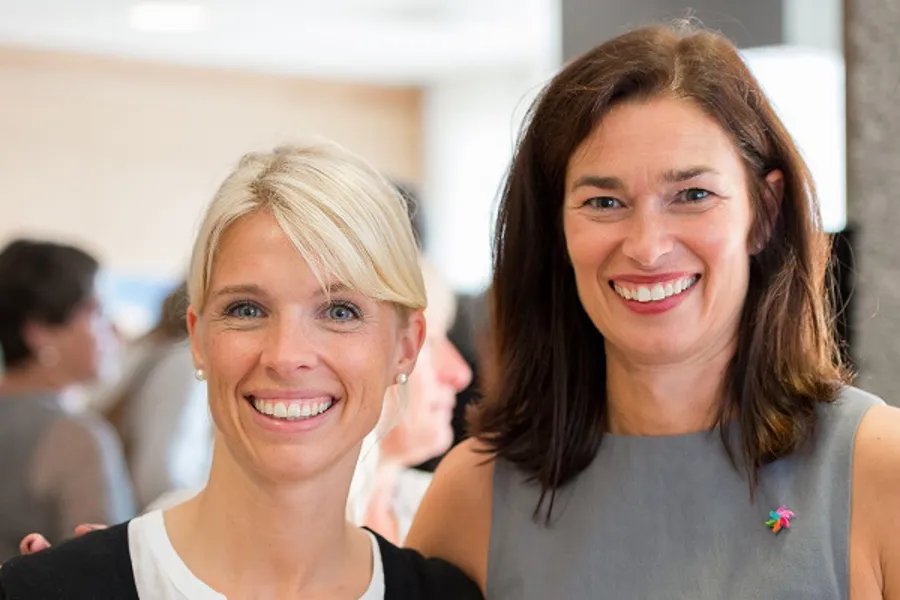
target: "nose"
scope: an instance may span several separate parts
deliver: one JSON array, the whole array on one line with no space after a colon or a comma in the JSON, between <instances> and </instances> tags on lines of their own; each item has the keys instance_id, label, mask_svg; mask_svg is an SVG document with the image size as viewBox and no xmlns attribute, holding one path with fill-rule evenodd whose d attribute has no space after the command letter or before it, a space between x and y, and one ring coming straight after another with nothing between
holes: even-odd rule
<instances>
[{"instance_id":1,"label":"nose","mask_svg":"<svg viewBox=\"0 0 900 600\"><path fill-rule=\"evenodd\" d=\"M308 370L318 365L319 357L314 332L308 330L300 320L288 317L272 317L266 325L269 329L260 358L261 365L281 379L289 379L300 371Z\"/></svg>"},{"instance_id":2,"label":"nose","mask_svg":"<svg viewBox=\"0 0 900 600\"><path fill-rule=\"evenodd\" d=\"M664 215L652 209L637 210L629 220L628 225L629 229L623 244L623 251L626 256L642 267L652 267L663 257L672 251L674 244L673 239Z\"/></svg>"},{"instance_id":3,"label":"nose","mask_svg":"<svg viewBox=\"0 0 900 600\"><path fill-rule=\"evenodd\" d=\"M468 364L457 349L449 340L445 338L441 342L436 355L436 368L438 379L458 392L462 391L471 383L472 377L472 371Z\"/></svg>"}]
</instances>

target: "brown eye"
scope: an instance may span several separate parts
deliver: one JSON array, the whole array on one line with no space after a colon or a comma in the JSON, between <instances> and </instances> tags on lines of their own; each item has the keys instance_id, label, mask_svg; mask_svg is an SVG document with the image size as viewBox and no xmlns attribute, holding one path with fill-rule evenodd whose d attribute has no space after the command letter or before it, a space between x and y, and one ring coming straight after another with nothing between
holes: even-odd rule
<instances>
[{"instance_id":1,"label":"brown eye","mask_svg":"<svg viewBox=\"0 0 900 600\"><path fill-rule=\"evenodd\" d=\"M711 196L711 192L700 188L690 188L681 192L680 194L684 201L690 203L694 203L703 201Z\"/></svg>"}]
</instances>

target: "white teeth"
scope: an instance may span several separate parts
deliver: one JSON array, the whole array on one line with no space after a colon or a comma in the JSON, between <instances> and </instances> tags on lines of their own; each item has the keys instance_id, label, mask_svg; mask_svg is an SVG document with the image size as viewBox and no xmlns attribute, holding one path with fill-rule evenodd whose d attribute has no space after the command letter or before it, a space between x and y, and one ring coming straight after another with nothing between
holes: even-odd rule
<instances>
[{"instance_id":1,"label":"white teeth","mask_svg":"<svg viewBox=\"0 0 900 600\"><path fill-rule=\"evenodd\" d=\"M657 284L651 287L643 286L637 286L633 288L627 288L620 284L614 284L614 288L616 293L627 300L635 300L642 303L653 301L659 301L690 289L697 280L696 276L680 278L672 281Z\"/></svg>"},{"instance_id":2,"label":"white teeth","mask_svg":"<svg viewBox=\"0 0 900 600\"><path fill-rule=\"evenodd\" d=\"M273 401L266 402L255 398L252 403L255 409L259 412L277 419L288 420L296 420L314 417L327 411L334 402L330 400L319 403L314 402L312 403Z\"/></svg>"}]
</instances>

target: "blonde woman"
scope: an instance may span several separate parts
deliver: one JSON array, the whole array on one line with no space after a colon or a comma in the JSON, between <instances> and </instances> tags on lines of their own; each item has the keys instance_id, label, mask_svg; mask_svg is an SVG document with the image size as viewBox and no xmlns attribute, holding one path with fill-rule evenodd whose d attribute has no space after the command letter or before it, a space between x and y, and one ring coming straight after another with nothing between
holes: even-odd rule
<instances>
[{"instance_id":1,"label":"blonde woman","mask_svg":"<svg viewBox=\"0 0 900 600\"><path fill-rule=\"evenodd\" d=\"M328 143L247 155L213 198L196 242L189 279L190 306L187 319L197 377L207 381L210 409L217 432L209 484L194 498L169 510L152 512L127 523L93 533L38 554L15 558L0 569L0 598L136 598L210 600L233 598L463 599L481 597L473 583L448 563L424 559L346 521L345 506L362 442L378 421L387 387L405 384L424 340L425 293L410 224L402 201L385 180L359 159Z\"/></svg>"}]
</instances>

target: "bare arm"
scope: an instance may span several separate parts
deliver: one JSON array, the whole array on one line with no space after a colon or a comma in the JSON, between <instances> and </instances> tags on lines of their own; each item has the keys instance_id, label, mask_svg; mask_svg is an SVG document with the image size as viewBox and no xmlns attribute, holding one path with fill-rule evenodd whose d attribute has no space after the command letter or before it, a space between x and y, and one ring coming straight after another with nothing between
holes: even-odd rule
<instances>
[{"instance_id":1,"label":"bare arm","mask_svg":"<svg viewBox=\"0 0 900 600\"><path fill-rule=\"evenodd\" d=\"M491 521L493 464L489 455L477 452L477 441L467 440L455 448L441 461L429 490L419 508L405 544L426 556L441 558L456 565L475 581L484 594L487 580L487 560Z\"/></svg>"},{"instance_id":2,"label":"bare arm","mask_svg":"<svg viewBox=\"0 0 900 600\"><path fill-rule=\"evenodd\" d=\"M878 405L869 410L863 419L857 434L853 463L853 487L851 525L851 600L866 600L880 598L887 600L900 600L900 409Z\"/></svg>"}]
</instances>

